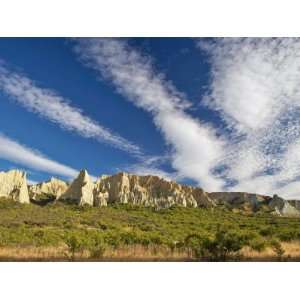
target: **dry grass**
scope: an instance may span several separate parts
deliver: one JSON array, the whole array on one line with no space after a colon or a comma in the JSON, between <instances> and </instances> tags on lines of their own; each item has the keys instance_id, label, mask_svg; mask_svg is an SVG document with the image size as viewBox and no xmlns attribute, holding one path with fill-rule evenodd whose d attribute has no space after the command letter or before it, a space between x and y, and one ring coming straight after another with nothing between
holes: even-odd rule
<instances>
[{"instance_id":1,"label":"dry grass","mask_svg":"<svg viewBox=\"0 0 300 300\"><path fill-rule=\"evenodd\" d=\"M124 246L116 249L110 248L107 249L102 257L96 258L91 258L89 252L85 251L76 254L75 261L193 261L194 259L189 251L181 251L177 250L173 251L166 247L160 246L151 246L147 247L140 245L134 245L132 246ZM69 255L66 246L63 245L59 247L0 247L0 261L69 261ZM243 261L277 261L278 257L272 248L268 248L261 252L254 251L247 247L245 247L241 252ZM285 252L281 260L286 261L300 261L300 241L295 242L285 243L281 244Z\"/></svg>"},{"instance_id":2,"label":"dry grass","mask_svg":"<svg viewBox=\"0 0 300 300\"><path fill-rule=\"evenodd\" d=\"M275 251L271 248L270 247L265 249L265 250L260 252L252 250L248 247L246 247L242 250L241 254L247 259L247 258L251 260L277 260L278 258L276 255ZM300 261L300 241L296 241L292 242L282 242L281 245L284 251L284 254L282 258L284 260L293 260Z\"/></svg>"},{"instance_id":3,"label":"dry grass","mask_svg":"<svg viewBox=\"0 0 300 300\"><path fill-rule=\"evenodd\" d=\"M169 248L161 246L150 246L146 247L141 245L134 245L132 246L128 246L120 247L117 249L110 249L106 251L104 257L108 259L117 260L121 259L122 260L139 260L144 261L142 260L149 261L184 261L193 259L186 251L178 251L180 250L171 251Z\"/></svg>"},{"instance_id":4,"label":"dry grass","mask_svg":"<svg viewBox=\"0 0 300 300\"><path fill-rule=\"evenodd\" d=\"M182 261L191 260L192 258L187 255L187 253L179 251L172 251L166 247L161 247L153 246L145 247L141 245L134 245L132 246L124 246L116 249L110 248L107 249L102 257L95 258L91 258L89 251L84 251L76 254L75 259L77 261ZM31 247L0 247L0 261L70 261L70 255L66 246L54 247Z\"/></svg>"},{"instance_id":5,"label":"dry grass","mask_svg":"<svg viewBox=\"0 0 300 300\"><path fill-rule=\"evenodd\" d=\"M0 247L0 261L30 261L32 260L37 261L41 260L41 261L64 260L66 260L65 252L67 248L63 247L34 247L31 246L27 247Z\"/></svg>"}]
</instances>

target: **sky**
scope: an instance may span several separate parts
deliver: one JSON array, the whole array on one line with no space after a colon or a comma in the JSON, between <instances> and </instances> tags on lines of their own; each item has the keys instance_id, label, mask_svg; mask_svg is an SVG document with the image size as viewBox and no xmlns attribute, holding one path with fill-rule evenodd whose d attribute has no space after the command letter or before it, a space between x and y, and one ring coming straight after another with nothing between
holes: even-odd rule
<instances>
[{"instance_id":1,"label":"sky","mask_svg":"<svg viewBox=\"0 0 300 300\"><path fill-rule=\"evenodd\" d=\"M294 38L81 38L0 38L0 170L7 170L15 168L25 170L30 183L46 180L53 176L66 180L72 180L81 169L87 169L94 179L103 174L112 174L122 171L141 175L152 174L183 183L201 187L207 191L242 191L270 195L277 194L288 199L300 199L300 40Z\"/></svg>"}]
</instances>

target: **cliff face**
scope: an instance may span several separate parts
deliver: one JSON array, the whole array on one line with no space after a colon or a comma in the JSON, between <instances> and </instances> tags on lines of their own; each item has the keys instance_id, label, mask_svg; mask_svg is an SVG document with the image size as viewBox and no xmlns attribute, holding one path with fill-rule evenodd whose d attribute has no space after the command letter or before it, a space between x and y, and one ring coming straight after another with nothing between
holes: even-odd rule
<instances>
[{"instance_id":1,"label":"cliff face","mask_svg":"<svg viewBox=\"0 0 300 300\"><path fill-rule=\"evenodd\" d=\"M295 202L296 201L289 201L279 197L276 195L274 195L274 196L270 202L269 204L271 208L272 208L275 210L275 214L282 216L298 217L300 216L300 212L299 208L296 207L299 205L297 205L299 201Z\"/></svg>"},{"instance_id":2,"label":"cliff face","mask_svg":"<svg viewBox=\"0 0 300 300\"><path fill-rule=\"evenodd\" d=\"M152 206L161 208L165 208L174 205L178 205L186 207L206 207L215 206L214 202L202 189L183 185L173 182L165 180L156 176L140 176L124 173L120 173L118 174L98 179L95 184L94 194L96 202L95 204L108 203L128 203L137 205ZM96 199L101 199L100 201Z\"/></svg>"},{"instance_id":3,"label":"cliff face","mask_svg":"<svg viewBox=\"0 0 300 300\"><path fill-rule=\"evenodd\" d=\"M12 171L4 172L0 172L0 196L12 198L15 201L22 203L29 203L29 197L26 178L26 174L23 172L16 170L10 170Z\"/></svg>"},{"instance_id":4,"label":"cliff face","mask_svg":"<svg viewBox=\"0 0 300 300\"><path fill-rule=\"evenodd\" d=\"M275 195L272 197L255 194L240 192L221 192L207 193L200 188L179 184L175 182L165 180L156 176L140 176L124 173L120 173L109 176L102 176L93 183L88 173L84 170L80 172L78 176L70 185L63 181L53 178L49 181L27 187L26 177L26 173L16 170L12 170L8 172L0 172L0 196L10 198L21 203L30 203L30 199L34 202L42 204L39 200L46 200L45 203L53 200L66 199L79 205L104 206L115 203L119 203L154 207L159 208L166 208L176 205L187 207L212 207L225 204L229 208L236 208L241 210L256 211L262 208L268 212L282 216L293 216L300 217L300 201L294 200L285 200Z\"/></svg>"},{"instance_id":5,"label":"cliff face","mask_svg":"<svg viewBox=\"0 0 300 300\"><path fill-rule=\"evenodd\" d=\"M49 181L40 183L38 184L29 186L29 195L30 199L37 200L44 196L46 197L49 196L54 198L52 199L57 199L64 193L65 193L68 188L68 184L65 182L61 180L55 178L51 178Z\"/></svg>"},{"instance_id":6,"label":"cliff face","mask_svg":"<svg viewBox=\"0 0 300 300\"><path fill-rule=\"evenodd\" d=\"M286 200L275 195L272 197L255 194L251 193L237 192L217 192L213 193L209 193L209 196L216 201L217 204L226 204L233 208L236 207L249 209L254 210L258 210L263 205L268 208L268 211L276 215L283 216L296 217L300 217L300 201L294 200Z\"/></svg>"},{"instance_id":7,"label":"cliff face","mask_svg":"<svg viewBox=\"0 0 300 300\"><path fill-rule=\"evenodd\" d=\"M214 199L219 203L222 204L222 203L226 203L234 205L244 204L247 203L253 206L256 206L262 203L267 200L268 197L256 194L251 193L239 192L212 192L214 193L209 193L209 196Z\"/></svg>"},{"instance_id":8,"label":"cliff face","mask_svg":"<svg viewBox=\"0 0 300 300\"><path fill-rule=\"evenodd\" d=\"M181 185L174 182L170 182L156 176L140 176L123 173L110 176L102 176L94 184L86 171L81 171L79 175L70 186L65 193L60 196L61 199L68 199L76 201L80 205L87 204L97 206L105 206L111 203L129 203L135 205L154 206L152 207L165 208L174 205L180 205L186 207L208 207L216 205L202 189Z\"/></svg>"},{"instance_id":9,"label":"cliff face","mask_svg":"<svg viewBox=\"0 0 300 300\"><path fill-rule=\"evenodd\" d=\"M93 205L94 203L94 199L93 195L94 185L88 174L86 170L82 170L79 174L78 176L61 196L58 197L61 199L68 199L76 201L78 205Z\"/></svg>"}]
</instances>

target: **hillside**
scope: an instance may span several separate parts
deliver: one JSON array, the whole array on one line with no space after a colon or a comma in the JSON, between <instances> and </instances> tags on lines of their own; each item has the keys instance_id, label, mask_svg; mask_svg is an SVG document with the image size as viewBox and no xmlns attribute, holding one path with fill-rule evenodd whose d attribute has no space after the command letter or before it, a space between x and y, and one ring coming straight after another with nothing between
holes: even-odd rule
<instances>
[{"instance_id":1,"label":"hillside","mask_svg":"<svg viewBox=\"0 0 300 300\"><path fill-rule=\"evenodd\" d=\"M222 260L243 259L266 260L289 259L298 260L300 256L300 218L275 217L269 214L248 214L235 213L224 208L187 208L175 206L169 209L159 210L125 204L98 208L58 202L43 206L22 204L2 198L0 202L0 260L154 260ZM225 257L219 257L210 252L202 253L203 241L214 243L226 243L229 250Z\"/></svg>"},{"instance_id":2,"label":"hillside","mask_svg":"<svg viewBox=\"0 0 300 300\"><path fill-rule=\"evenodd\" d=\"M27 185L25 173L15 170L0 173L0 260L164 260L213 260L217 261L236 260L300 260L300 214L298 202L285 200L276 195L272 197L248 193L224 192L207 193L200 188L183 185L154 176L140 176L124 173L108 176L103 176L93 182L86 171L81 171L71 184L52 177L49 181L33 185Z\"/></svg>"}]
</instances>

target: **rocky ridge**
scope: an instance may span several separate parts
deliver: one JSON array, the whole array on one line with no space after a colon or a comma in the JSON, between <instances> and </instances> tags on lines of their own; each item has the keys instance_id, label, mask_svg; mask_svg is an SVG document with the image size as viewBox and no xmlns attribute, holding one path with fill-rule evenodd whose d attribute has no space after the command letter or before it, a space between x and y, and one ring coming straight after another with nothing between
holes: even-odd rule
<instances>
[{"instance_id":1,"label":"rocky ridge","mask_svg":"<svg viewBox=\"0 0 300 300\"><path fill-rule=\"evenodd\" d=\"M200 188L181 184L163 179L157 176L141 176L125 173L120 173L108 176L104 175L93 182L86 170L82 170L76 179L70 184L52 177L49 181L27 186L26 173L16 170L12 170L7 172L0 172L0 197L7 197L21 203L39 203L40 200L47 199L51 201L61 201L66 200L80 205L101 206L105 206L116 203L149 206L157 208L166 208L176 205L187 207L212 207L223 205L232 208L238 208L244 210L257 211L264 206L270 212L280 216L293 216L300 217L300 201L294 200L286 200L275 195L272 197L262 195L240 192L220 192L208 193Z\"/></svg>"},{"instance_id":2,"label":"rocky ridge","mask_svg":"<svg viewBox=\"0 0 300 300\"><path fill-rule=\"evenodd\" d=\"M175 205L180 205L186 207L198 207L202 206L206 207L215 206L214 202L202 189L183 185L165 180L156 176L140 176L124 173L120 173L110 176L102 176L93 184L87 172L88 171L81 171L78 177L74 180L65 193L60 196L60 199L75 199L78 204L82 205L86 204L96 206L105 206L112 203L117 203L150 206L161 208L166 208Z\"/></svg>"}]
</instances>

